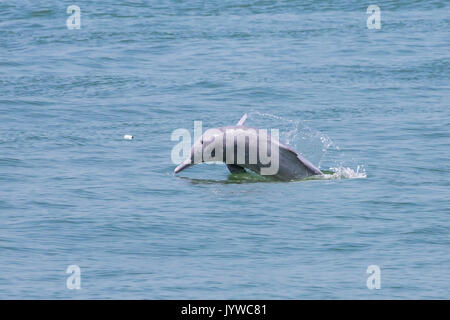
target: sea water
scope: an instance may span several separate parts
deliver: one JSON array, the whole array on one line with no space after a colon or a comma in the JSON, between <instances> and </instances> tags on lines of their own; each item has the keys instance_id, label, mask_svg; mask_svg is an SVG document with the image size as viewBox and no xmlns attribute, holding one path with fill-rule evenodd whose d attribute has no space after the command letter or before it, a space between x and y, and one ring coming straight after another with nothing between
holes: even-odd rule
<instances>
[{"instance_id":1,"label":"sea water","mask_svg":"<svg viewBox=\"0 0 450 320\"><path fill-rule=\"evenodd\" d=\"M450 161L450 22L448 1L234 1L46 1L0 1L0 298L78 299L82 298L159 299L193 298L344 299L450 298ZM170 136L178 127L193 131L194 121L201 121L206 129L234 124L247 112L249 126L280 129L280 138L325 172L325 177L291 182L269 182L250 174L231 176L224 165L197 165L174 176L171 152L176 143ZM381 29L369 29L367 7L372 4L380 6ZM65 24L75 11L66 11L71 4L80 8L78 29ZM371 266L378 266L379 290L368 284ZM73 275L78 277L79 290L72 286Z\"/></svg>"}]
</instances>

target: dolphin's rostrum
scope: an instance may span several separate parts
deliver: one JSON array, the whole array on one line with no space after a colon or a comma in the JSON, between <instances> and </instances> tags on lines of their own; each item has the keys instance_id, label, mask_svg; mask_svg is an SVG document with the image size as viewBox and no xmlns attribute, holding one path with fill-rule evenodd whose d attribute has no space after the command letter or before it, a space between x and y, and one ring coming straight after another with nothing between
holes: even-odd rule
<instances>
[{"instance_id":1,"label":"dolphin's rostrum","mask_svg":"<svg viewBox=\"0 0 450 320\"><path fill-rule=\"evenodd\" d=\"M271 177L285 181L300 179L315 175L323 175L323 173L311 163L291 148L279 142L277 135L269 134L265 130L244 126L248 114L245 114L235 126L222 127L207 130L194 144L191 150L190 155L185 161L175 168L174 173L177 173L195 164L203 162L220 161L226 163L229 170L233 173L245 172L246 168L258 174Z\"/></svg>"}]
</instances>

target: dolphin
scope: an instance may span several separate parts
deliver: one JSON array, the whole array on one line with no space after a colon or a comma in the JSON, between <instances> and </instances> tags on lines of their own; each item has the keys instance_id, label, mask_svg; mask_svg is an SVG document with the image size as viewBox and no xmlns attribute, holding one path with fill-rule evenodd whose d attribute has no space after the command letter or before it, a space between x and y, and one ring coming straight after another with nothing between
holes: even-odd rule
<instances>
[{"instance_id":1,"label":"dolphin","mask_svg":"<svg viewBox=\"0 0 450 320\"><path fill-rule=\"evenodd\" d=\"M236 125L216 128L207 130L194 144L191 149L189 157L175 168L174 173L176 174L198 163L207 162L224 162L231 173L239 173L244 172L248 169L260 175L272 177L278 180L287 181L301 179L317 175L323 175L323 173L310 162L290 147L279 142L277 137L267 134L267 131L245 126L244 124L247 118L245 113Z\"/></svg>"}]
</instances>

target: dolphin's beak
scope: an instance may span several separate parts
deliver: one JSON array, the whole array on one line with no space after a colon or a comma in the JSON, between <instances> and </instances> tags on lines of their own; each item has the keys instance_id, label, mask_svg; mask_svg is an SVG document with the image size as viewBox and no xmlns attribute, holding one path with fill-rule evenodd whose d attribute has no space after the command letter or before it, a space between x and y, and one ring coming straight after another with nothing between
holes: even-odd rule
<instances>
[{"instance_id":1,"label":"dolphin's beak","mask_svg":"<svg viewBox=\"0 0 450 320\"><path fill-rule=\"evenodd\" d=\"M193 165L193 163L191 163L191 159L189 158L187 159L182 163L175 168L174 173L176 174L185 169Z\"/></svg>"}]
</instances>

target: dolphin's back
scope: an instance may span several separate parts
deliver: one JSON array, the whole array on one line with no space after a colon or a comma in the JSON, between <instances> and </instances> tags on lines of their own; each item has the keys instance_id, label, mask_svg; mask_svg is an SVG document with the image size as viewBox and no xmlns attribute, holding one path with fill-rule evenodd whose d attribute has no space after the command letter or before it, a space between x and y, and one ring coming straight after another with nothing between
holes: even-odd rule
<instances>
[{"instance_id":1,"label":"dolphin's back","mask_svg":"<svg viewBox=\"0 0 450 320\"><path fill-rule=\"evenodd\" d=\"M270 149L276 145L279 145L279 167L278 172L272 175L272 177L286 181L305 178L315 175L322 175L323 173L310 162L304 158L291 148L272 139L271 135L267 135L267 142L272 145L268 148ZM246 164L234 163L234 167L229 170L233 172L236 170L231 170L238 166L251 170L261 175L261 169L269 166L261 164L260 160L258 155L258 163L254 164L248 163L248 141L246 141ZM250 129L257 130L259 129L245 126L240 125L236 126L231 126L219 128L220 130L225 132L228 129L241 129L246 130ZM224 136L224 156L225 154L225 145L231 141L226 141ZM235 151L237 150L236 139L234 142ZM258 145L260 138L258 134Z\"/></svg>"},{"instance_id":2,"label":"dolphin's back","mask_svg":"<svg viewBox=\"0 0 450 320\"><path fill-rule=\"evenodd\" d=\"M292 149L284 145L280 144L279 153L279 169L278 173L276 177L282 180L287 180L300 179L315 175L322 175L323 173L311 163L307 160L297 153Z\"/></svg>"}]
</instances>

